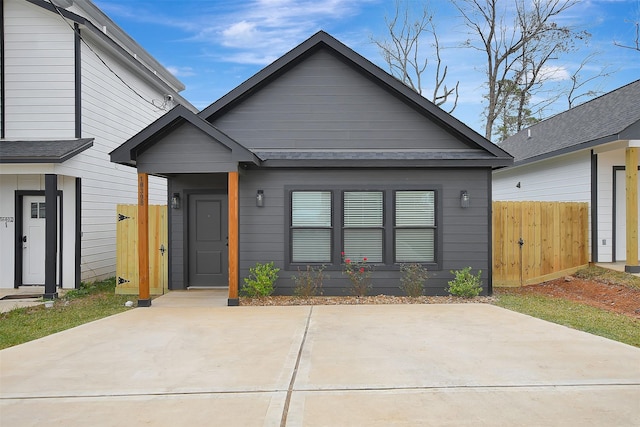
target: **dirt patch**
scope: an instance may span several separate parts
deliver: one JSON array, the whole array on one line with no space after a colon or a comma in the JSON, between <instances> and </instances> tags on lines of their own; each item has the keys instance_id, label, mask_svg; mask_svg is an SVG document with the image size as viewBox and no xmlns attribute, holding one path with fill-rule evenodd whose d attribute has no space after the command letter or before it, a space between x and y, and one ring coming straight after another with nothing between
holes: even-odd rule
<instances>
[{"instance_id":1,"label":"dirt patch","mask_svg":"<svg viewBox=\"0 0 640 427\"><path fill-rule=\"evenodd\" d=\"M592 306L633 317L640 318L640 289L632 288L611 283L605 283L593 280L585 280L571 276L536 285L532 285L508 290L502 289L497 291L498 294L502 292L545 295L550 297L561 298Z\"/></svg>"}]
</instances>

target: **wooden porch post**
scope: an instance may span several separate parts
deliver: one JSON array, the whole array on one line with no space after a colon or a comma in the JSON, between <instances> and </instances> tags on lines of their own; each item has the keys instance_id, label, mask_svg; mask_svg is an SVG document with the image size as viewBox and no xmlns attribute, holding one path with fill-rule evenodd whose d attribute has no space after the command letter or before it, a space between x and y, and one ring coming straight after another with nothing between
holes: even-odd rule
<instances>
[{"instance_id":1,"label":"wooden porch post","mask_svg":"<svg viewBox=\"0 0 640 427\"><path fill-rule=\"evenodd\" d=\"M626 257L625 272L640 273L640 268L638 260L638 147L627 147L625 153L626 187Z\"/></svg>"},{"instance_id":2,"label":"wooden porch post","mask_svg":"<svg viewBox=\"0 0 640 427\"><path fill-rule=\"evenodd\" d=\"M239 204L238 172L229 172L228 176L228 264L229 287L228 306L239 306L238 288L239 272L239 211Z\"/></svg>"},{"instance_id":3,"label":"wooden porch post","mask_svg":"<svg viewBox=\"0 0 640 427\"><path fill-rule=\"evenodd\" d=\"M139 281L139 292L138 307L147 307L151 306L149 279L149 249L148 244L149 240L148 217L148 174L144 173L138 173L138 217L137 221L138 229L138 259Z\"/></svg>"}]
</instances>

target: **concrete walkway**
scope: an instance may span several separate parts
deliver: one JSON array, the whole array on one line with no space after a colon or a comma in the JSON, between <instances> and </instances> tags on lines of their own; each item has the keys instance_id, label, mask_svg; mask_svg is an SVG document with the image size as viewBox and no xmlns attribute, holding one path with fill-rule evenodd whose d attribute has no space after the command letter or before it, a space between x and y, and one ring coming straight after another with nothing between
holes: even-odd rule
<instances>
[{"instance_id":1,"label":"concrete walkway","mask_svg":"<svg viewBox=\"0 0 640 427\"><path fill-rule=\"evenodd\" d=\"M121 426L417 426L638 426L640 411L640 349L488 305L409 305L282 307L225 307L225 296L188 292L159 297L150 308L139 308L22 345L0 351L0 425Z\"/></svg>"}]
</instances>

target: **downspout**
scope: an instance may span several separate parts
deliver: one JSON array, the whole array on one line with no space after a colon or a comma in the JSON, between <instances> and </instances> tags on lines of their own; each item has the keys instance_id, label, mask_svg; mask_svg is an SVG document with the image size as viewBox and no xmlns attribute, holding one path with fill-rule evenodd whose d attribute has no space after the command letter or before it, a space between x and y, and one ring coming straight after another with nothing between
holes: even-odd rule
<instances>
[{"instance_id":1,"label":"downspout","mask_svg":"<svg viewBox=\"0 0 640 427\"><path fill-rule=\"evenodd\" d=\"M5 114L5 103L6 105L5 96L5 41L4 18L4 1L0 0L0 71L0 138L5 139L5 133L6 123Z\"/></svg>"},{"instance_id":2,"label":"downspout","mask_svg":"<svg viewBox=\"0 0 640 427\"><path fill-rule=\"evenodd\" d=\"M591 224L591 262L594 263L598 262L598 216L597 212L598 204L598 187L597 183L598 163L598 158L594 150L591 150Z\"/></svg>"},{"instance_id":3,"label":"downspout","mask_svg":"<svg viewBox=\"0 0 640 427\"><path fill-rule=\"evenodd\" d=\"M81 64L81 41L79 24L75 23L74 26L74 56L75 100L75 138L82 138L82 116L81 101L82 97Z\"/></svg>"}]
</instances>

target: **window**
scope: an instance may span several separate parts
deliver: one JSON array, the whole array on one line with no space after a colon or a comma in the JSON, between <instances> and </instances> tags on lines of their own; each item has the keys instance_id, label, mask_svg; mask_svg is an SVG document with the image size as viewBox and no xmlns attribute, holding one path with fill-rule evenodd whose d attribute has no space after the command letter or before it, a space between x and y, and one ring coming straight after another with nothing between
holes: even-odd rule
<instances>
[{"instance_id":1,"label":"window","mask_svg":"<svg viewBox=\"0 0 640 427\"><path fill-rule=\"evenodd\" d=\"M396 191L395 196L395 262L399 263L410 262L435 262L435 191Z\"/></svg>"},{"instance_id":2,"label":"window","mask_svg":"<svg viewBox=\"0 0 640 427\"><path fill-rule=\"evenodd\" d=\"M35 219L36 218L42 218L42 219L46 217L46 204L42 202L38 203L39 202L31 202L31 218Z\"/></svg>"},{"instance_id":3,"label":"window","mask_svg":"<svg viewBox=\"0 0 640 427\"><path fill-rule=\"evenodd\" d=\"M415 187L407 189L384 188L364 190L340 187L325 189L289 189L289 231L287 252L293 271L298 266L308 264L324 264L330 269L339 269L342 261L340 254L344 251L344 257L356 261L367 258L367 262L376 264L376 269L397 269L399 264L406 263L436 264L429 267L440 270L439 241L442 237L438 226L441 213L438 202L439 190L438 186L430 189Z\"/></svg>"},{"instance_id":4,"label":"window","mask_svg":"<svg viewBox=\"0 0 640 427\"><path fill-rule=\"evenodd\" d=\"M332 193L328 191L293 191L291 195L291 262L296 263L331 263L332 231Z\"/></svg>"},{"instance_id":5,"label":"window","mask_svg":"<svg viewBox=\"0 0 640 427\"><path fill-rule=\"evenodd\" d=\"M369 262L378 263L383 262L383 244L384 228L383 193L379 191L365 192L356 192L348 191L343 194L343 219L344 223L343 242L344 253L347 258L360 261L366 257Z\"/></svg>"}]
</instances>

